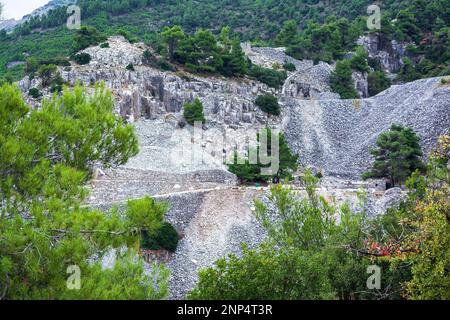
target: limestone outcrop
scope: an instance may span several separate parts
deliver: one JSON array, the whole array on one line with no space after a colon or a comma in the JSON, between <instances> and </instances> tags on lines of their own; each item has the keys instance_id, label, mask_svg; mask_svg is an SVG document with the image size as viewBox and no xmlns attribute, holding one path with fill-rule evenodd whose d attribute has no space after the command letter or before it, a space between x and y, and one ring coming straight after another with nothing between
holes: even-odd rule
<instances>
[{"instance_id":1,"label":"limestone outcrop","mask_svg":"<svg viewBox=\"0 0 450 320\"><path fill-rule=\"evenodd\" d=\"M396 73L400 70L403 65L403 57L407 56L406 49L409 43L400 43L395 40L390 40L385 38L382 34L378 33L373 33L363 36L358 39L358 44L363 46L368 52L370 58L375 60L379 62L384 71L391 73Z\"/></svg>"}]
</instances>

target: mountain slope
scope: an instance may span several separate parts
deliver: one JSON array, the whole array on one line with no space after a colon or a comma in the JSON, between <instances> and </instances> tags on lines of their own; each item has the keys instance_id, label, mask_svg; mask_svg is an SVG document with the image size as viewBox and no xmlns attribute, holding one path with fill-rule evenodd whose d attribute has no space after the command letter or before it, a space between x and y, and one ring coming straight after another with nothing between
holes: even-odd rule
<instances>
[{"instance_id":1,"label":"mountain slope","mask_svg":"<svg viewBox=\"0 0 450 320\"><path fill-rule=\"evenodd\" d=\"M80 0L76 3L81 6L82 24L94 26L109 36L117 34L120 29L124 29L131 34L149 43L158 43L157 34L164 26L178 24L190 33L201 27L218 31L224 26L230 26L244 40L252 40L261 39L265 41L274 39L285 22L290 19L297 21L299 26L305 26L308 21L322 22L330 15L352 19L365 14L372 1L366 0L357 1L349 0L342 1L336 0L322 1L318 0L300 1L295 0L281 1L266 1L244 0L238 1L222 0L218 1L208 0L161 1L157 0L133 1L113 0L109 1L95 0ZM30 18L10 35L0 33L0 76L8 71L5 67L11 61L25 61L27 56L34 56L41 59L47 59L59 56L67 56L71 50L73 31L66 28L65 24L68 16L64 6L50 11L40 19L36 16ZM383 9L389 10L404 7L406 1L396 0L383 1ZM16 80L23 76L23 66L10 71ZM45 8L37 11L45 11Z\"/></svg>"}]
</instances>

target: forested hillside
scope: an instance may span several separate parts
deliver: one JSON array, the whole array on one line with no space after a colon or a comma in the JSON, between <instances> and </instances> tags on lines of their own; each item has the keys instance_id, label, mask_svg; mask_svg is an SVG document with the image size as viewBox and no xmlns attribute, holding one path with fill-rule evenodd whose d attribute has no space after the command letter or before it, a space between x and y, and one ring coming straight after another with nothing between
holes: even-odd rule
<instances>
[{"instance_id":1,"label":"forested hillside","mask_svg":"<svg viewBox=\"0 0 450 320\"><path fill-rule=\"evenodd\" d=\"M186 32L191 33L201 28L210 29L217 34L225 26L229 26L244 41L249 40L260 45L287 45L295 57L329 60L336 59L346 50L354 49L353 40L366 31L364 17L367 13L367 7L373 2L367 0L351 1L330 0L326 1L312 0L298 1L294 0L282 1L224 0L220 1L202 0L198 1L120 0L107 1L95 0L81 0L77 2L81 8L83 25L91 25L107 35L122 33L156 46L161 43L157 33L165 26L180 25ZM384 1L381 7L383 16L382 32L389 39L397 39L401 41L411 41L411 57L421 57L407 62L403 78L408 81L426 76L448 74L448 61L450 0L440 0L429 2L421 0L409 1ZM7 70L7 63L17 61L25 61L28 55L43 59L66 56L71 52L73 32L64 27L67 18L66 7L50 11L46 16L33 18L15 30L12 34L0 33L0 75L16 80L23 76L23 64ZM294 21L299 33L279 37L280 31L288 21ZM348 35L347 39L336 43L335 32ZM330 20L330 16L347 19L336 21ZM314 56L304 53L309 50L315 52Z\"/></svg>"}]
</instances>

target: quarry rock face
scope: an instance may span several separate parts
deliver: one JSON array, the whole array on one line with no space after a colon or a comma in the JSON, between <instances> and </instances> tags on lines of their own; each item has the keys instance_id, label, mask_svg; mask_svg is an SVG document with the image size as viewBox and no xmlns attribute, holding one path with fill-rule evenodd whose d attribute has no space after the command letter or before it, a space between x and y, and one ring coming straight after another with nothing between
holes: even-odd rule
<instances>
[{"instance_id":1,"label":"quarry rock face","mask_svg":"<svg viewBox=\"0 0 450 320\"><path fill-rule=\"evenodd\" d=\"M376 33L371 33L371 34L363 36L358 39L358 44L363 46L368 52L370 58L375 60L379 62L383 70L389 73L395 73L399 71L403 65L403 60L401 59L407 55L406 51L407 43L399 43L394 40L389 40L385 38L382 34Z\"/></svg>"},{"instance_id":2,"label":"quarry rock face","mask_svg":"<svg viewBox=\"0 0 450 320\"><path fill-rule=\"evenodd\" d=\"M372 98L360 100L323 100L311 101L285 98L284 103L289 121L285 122L285 130L286 136L293 149L299 153L302 164L319 168L327 175L357 179L362 173L368 169L373 161L370 155L370 149L374 147L379 134L389 129L393 123L410 127L420 136L422 147L426 155L434 147L438 137L447 132L450 127L450 87L441 85L440 78L432 78L417 81L399 86L394 86Z\"/></svg>"},{"instance_id":3,"label":"quarry rock face","mask_svg":"<svg viewBox=\"0 0 450 320\"><path fill-rule=\"evenodd\" d=\"M324 175L318 193L337 205L348 201L356 209L358 202L358 191L361 187L369 193L365 209L370 216L381 214L389 207L397 204L403 195L399 188L385 192L385 181L360 181L361 174L367 170L373 161L370 154L380 133L388 129L394 123L410 127L419 135L426 155L432 150L439 136L447 132L450 127L450 86L441 83L441 78L424 79L403 85L394 86L372 98L352 100L342 100L330 90L329 79L333 67L325 63L314 64L310 61L299 61L285 55L283 48L253 48L244 44L244 50L253 63L267 67L287 61L295 65L297 70L290 73L282 88L276 90L252 79L228 79L217 76L198 76L181 71L165 72L149 67L142 63L143 44L130 44L122 36L108 39L111 48L92 47L85 50L93 57L89 65L72 65L70 69L60 69L63 79L70 84L80 81L88 85L101 81L112 91L116 100L116 111L135 125L141 152L122 167L100 171L90 183L91 193L87 205L107 210L114 204L123 205L127 200L149 196L171 204L166 219L171 222L183 237L175 253L167 263L171 271L170 287L172 299L181 299L196 285L198 269L213 265L216 260L230 253L239 253L242 241L253 247L265 240L265 232L256 219L252 210L255 198L264 199L268 192L266 187L239 186L235 176L227 171L226 162L235 150L243 154L253 145L258 131L267 126L284 132L290 148L299 155L300 164ZM206 125L198 130L188 125L180 128L184 104L198 97L204 105ZM370 37L365 40L373 55L378 54L386 69L393 71L399 66L400 48L392 49L397 55L381 53L377 38ZM278 97L282 114L278 117L268 116L253 103L259 94L271 93ZM30 88L38 86L40 80L25 78L19 84L27 100L38 103L26 95ZM363 97L367 96L366 74L354 74L357 89ZM130 63L134 65L135 71L130 71L125 68ZM303 195L302 185L293 185Z\"/></svg>"}]
</instances>

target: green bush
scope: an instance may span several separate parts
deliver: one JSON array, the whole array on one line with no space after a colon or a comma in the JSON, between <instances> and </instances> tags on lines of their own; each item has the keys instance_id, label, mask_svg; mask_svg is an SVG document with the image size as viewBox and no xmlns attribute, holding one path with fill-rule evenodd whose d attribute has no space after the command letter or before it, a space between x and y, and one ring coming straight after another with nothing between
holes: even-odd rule
<instances>
[{"instance_id":1,"label":"green bush","mask_svg":"<svg viewBox=\"0 0 450 320\"><path fill-rule=\"evenodd\" d=\"M42 86L45 87L49 86L52 82L56 73L57 73L57 68L55 65L51 64L49 65L41 65L38 70L37 72L39 77L41 77L42 82Z\"/></svg>"},{"instance_id":2,"label":"green bush","mask_svg":"<svg viewBox=\"0 0 450 320\"><path fill-rule=\"evenodd\" d=\"M270 87L278 89L279 87L283 85L287 77L286 71L278 71L271 69L265 68L255 65L251 65L251 66L248 72L248 75L255 78L257 80L268 85Z\"/></svg>"},{"instance_id":3,"label":"green bush","mask_svg":"<svg viewBox=\"0 0 450 320\"><path fill-rule=\"evenodd\" d=\"M354 86L354 83L352 77L352 71L350 61L346 60L341 60L336 63L335 71L332 72L330 79L330 83L332 90L340 95L342 99L353 99L358 98L358 94Z\"/></svg>"},{"instance_id":4,"label":"green bush","mask_svg":"<svg viewBox=\"0 0 450 320\"><path fill-rule=\"evenodd\" d=\"M122 36L128 41L131 43L135 43L139 40L137 38L133 36L130 32L122 28L118 31L118 34Z\"/></svg>"},{"instance_id":5,"label":"green bush","mask_svg":"<svg viewBox=\"0 0 450 320\"><path fill-rule=\"evenodd\" d=\"M368 62L368 54L364 48L360 47L358 47L356 51L356 54L351 58L350 62L352 69L362 72L367 72L370 70Z\"/></svg>"},{"instance_id":6,"label":"green bush","mask_svg":"<svg viewBox=\"0 0 450 320\"><path fill-rule=\"evenodd\" d=\"M155 232L154 236L145 231L142 232L141 243L141 247L145 249L154 250L159 250L163 249L167 250L171 252L175 252L178 244L179 238L178 232L175 229L170 223L166 222Z\"/></svg>"},{"instance_id":7,"label":"green bush","mask_svg":"<svg viewBox=\"0 0 450 320\"><path fill-rule=\"evenodd\" d=\"M240 157L236 151L234 154L232 163L228 164L228 170L239 178L241 182L245 183L250 182L264 182L276 177L278 178L283 177L291 179L292 173L296 171L298 167L297 163L299 158L298 155L294 154L290 149L286 139L283 133L278 133L279 147L279 155L278 172L272 172L272 175L263 175L262 168L270 168L270 165L262 164L260 159L261 153L260 146L250 152L255 152L258 158L256 163L250 163L248 155L245 157ZM266 134L267 142L267 156L271 157L272 153L272 132L270 128L266 128L261 133ZM261 142L260 132L257 136L257 141Z\"/></svg>"},{"instance_id":8,"label":"green bush","mask_svg":"<svg viewBox=\"0 0 450 320\"><path fill-rule=\"evenodd\" d=\"M176 68L163 58L157 56L153 54L150 50L146 49L143 53L143 63L153 68L158 69L164 71L176 71Z\"/></svg>"},{"instance_id":9,"label":"green bush","mask_svg":"<svg viewBox=\"0 0 450 320\"><path fill-rule=\"evenodd\" d=\"M110 47L108 42L103 42L105 43L100 44L100 48L109 48Z\"/></svg>"},{"instance_id":10,"label":"green bush","mask_svg":"<svg viewBox=\"0 0 450 320\"><path fill-rule=\"evenodd\" d=\"M255 102L256 105L263 111L272 115L279 116L280 114L280 109L279 105L278 100L275 96L268 94L264 95L262 95L258 96Z\"/></svg>"},{"instance_id":11,"label":"green bush","mask_svg":"<svg viewBox=\"0 0 450 320\"><path fill-rule=\"evenodd\" d=\"M296 68L294 64L286 61L283 65L283 68L287 71L293 72L296 71Z\"/></svg>"},{"instance_id":12,"label":"green bush","mask_svg":"<svg viewBox=\"0 0 450 320\"><path fill-rule=\"evenodd\" d=\"M36 88L31 88L28 93L30 96L36 99L42 96L41 92Z\"/></svg>"},{"instance_id":13,"label":"green bush","mask_svg":"<svg viewBox=\"0 0 450 320\"><path fill-rule=\"evenodd\" d=\"M133 71L135 71L134 66L134 65L130 63L131 64L129 64L126 66L126 70Z\"/></svg>"},{"instance_id":14,"label":"green bush","mask_svg":"<svg viewBox=\"0 0 450 320\"><path fill-rule=\"evenodd\" d=\"M74 53L93 45L96 45L106 40L106 36L98 31L96 28L89 26L83 26L78 30L77 30L74 38L73 49Z\"/></svg>"},{"instance_id":15,"label":"green bush","mask_svg":"<svg viewBox=\"0 0 450 320\"><path fill-rule=\"evenodd\" d=\"M195 122L200 122L205 123L206 121L203 111L203 106L201 102L197 97L192 103L186 103L184 106L184 117L187 123L191 125L195 125Z\"/></svg>"},{"instance_id":16,"label":"green bush","mask_svg":"<svg viewBox=\"0 0 450 320\"><path fill-rule=\"evenodd\" d=\"M84 65L89 64L91 60L91 56L87 53L80 53L73 56L73 61L80 65Z\"/></svg>"},{"instance_id":17,"label":"green bush","mask_svg":"<svg viewBox=\"0 0 450 320\"><path fill-rule=\"evenodd\" d=\"M421 159L423 153L420 144L420 138L412 129L403 127L399 125L393 124L389 130L381 133L377 140L377 147L371 150L371 154L375 159L371 170L363 174L363 179L376 178L384 178L389 179L392 187L399 185L399 186L409 178L414 171L418 170L423 173L426 169Z\"/></svg>"},{"instance_id":18,"label":"green bush","mask_svg":"<svg viewBox=\"0 0 450 320\"><path fill-rule=\"evenodd\" d=\"M390 79L388 78L387 77L383 71L376 71L371 73L370 73L368 77L368 84L369 96L373 96L385 90L390 87L391 83Z\"/></svg>"}]
</instances>

